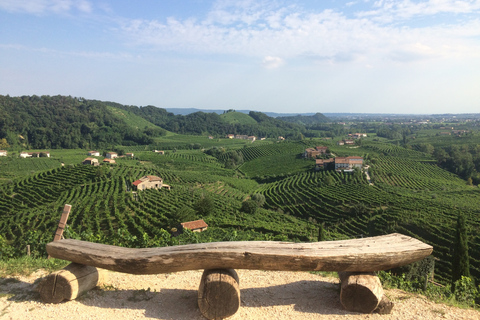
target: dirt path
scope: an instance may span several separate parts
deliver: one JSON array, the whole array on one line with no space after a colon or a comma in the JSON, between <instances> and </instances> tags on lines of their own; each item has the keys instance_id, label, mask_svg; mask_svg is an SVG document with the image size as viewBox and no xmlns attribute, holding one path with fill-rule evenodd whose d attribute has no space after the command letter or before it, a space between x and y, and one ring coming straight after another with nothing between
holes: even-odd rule
<instances>
[{"instance_id":1,"label":"dirt path","mask_svg":"<svg viewBox=\"0 0 480 320\"><path fill-rule=\"evenodd\" d=\"M100 319L104 320L139 319L203 319L197 305L197 291L202 271L191 271L168 274L141 276L110 272L107 286L93 290L76 300L53 305L41 303L35 289L34 281L45 274L40 272L27 278L0 278L0 319ZM238 312L230 319L234 320L247 319L378 319L387 320L400 319L404 320L413 319L460 319L471 320L480 319L480 312L473 310L465 310L434 303L421 296L412 295L398 290L389 290L385 293L396 304L391 315L380 315L376 314L366 315L346 312L339 302L338 279L328 278L305 272L274 272L237 270L240 278L241 296L242 304Z\"/></svg>"}]
</instances>

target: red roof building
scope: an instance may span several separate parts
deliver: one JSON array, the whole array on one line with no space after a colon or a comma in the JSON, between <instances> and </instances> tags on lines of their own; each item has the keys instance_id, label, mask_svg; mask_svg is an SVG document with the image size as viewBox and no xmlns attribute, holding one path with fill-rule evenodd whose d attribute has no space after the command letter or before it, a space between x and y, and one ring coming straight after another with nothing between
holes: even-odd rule
<instances>
[{"instance_id":1,"label":"red roof building","mask_svg":"<svg viewBox=\"0 0 480 320\"><path fill-rule=\"evenodd\" d=\"M197 232L201 232L207 229L208 225L205 223L203 219L199 219L201 220L189 221L191 222L185 222L181 223L182 228L192 230L190 231Z\"/></svg>"},{"instance_id":2,"label":"red roof building","mask_svg":"<svg viewBox=\"0 0 480 320\"><path fill-rule=\"evenodd\" d=\"M146 175L148 176L144 176L138 180L134 181L132 184L139 190L152 189L150 188L160 189L163 187L168 188L166 189L170 190L170 186L163 183L163 179L161 177L150 175Z\"/></svg>"}]
</instances>

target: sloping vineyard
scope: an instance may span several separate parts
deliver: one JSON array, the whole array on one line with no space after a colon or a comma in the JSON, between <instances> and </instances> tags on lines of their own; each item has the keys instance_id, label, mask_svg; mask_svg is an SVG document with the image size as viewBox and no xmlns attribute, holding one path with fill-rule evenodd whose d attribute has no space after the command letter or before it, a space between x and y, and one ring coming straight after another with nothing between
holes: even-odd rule
<instances>
[{"instance_id":1,"label":"sloping vineyard","mask_svg":"<svg viewBox=\"0 0 480 320\"><path fill-rule=\"evenodd\" d=\"M465 182L453 174L440 168L433 163L429 162L416 161L409 159L389 157L377 157L372 168L373 176L376 183L382 183L394 186L415 190L426 190L424 189L439 191L449 188L455 188L459 187L463 188Z\"/></svg>"},{"instance_id":2,"label":"sloping vineyard","mask_svg":"<svg viewBox=\"0 0 480 320\"><path fill-rule=\"evenodd\" d=\"M9 256L23 253L27 243L34 254L44 254L44 245L52 240L63 206L67 203L72 205L72 211L69 217L67 235L91 241L126 246L160 245L169 243L170 236L167 230L172 227L172 218L175 212L183 210L194 210L194 205L203 193L208 193L214 201L214 211L204 218L214 231L219 228L236 228L249 230L252 237L270 234L288 237L306 239L307 232L305 227L299 232L298 227L307 224L293 217L287 220L293 224L285 227L282 213L264 211L264 215L249 217L238 211L243 200L248 196L245 192L233 187L237 182L226 183L219 180L218 176L197 172L188 172L120 165L95 167L82 165L76 165L41 172L22 180L9 188L3 187L0 199L0 208L2 215L0 222L0 233L13 249L8 252L2 249L2 255ZM173 189L149 190L133 193L131 183L143 175L160 175Z\"/></svg>"},{"instance_id":3,"label":"sloping vineyard","mask_svg":"<svg viewBox=\"0 0 480 320\"><path fill-rule=\"evenodd\" d=\"M15 159L5 160L10 169L31 171L23 178L18 175L0 185L0 250L3 257L23 254L28 244L34 254L43 255L45 243L52 241L64 204L73 205L65 236L91 241L133 247L169 245L179 242L170 236L170 228L174 227L178 216L185 212L193 213L195 217L204 219L209 226L208 230L187 241L251 240L255 239L307 241L317 240L319 224L324 224L328 239L343 239L399 232L422 240L434 246L434 255L437 259L435 275L437 280L447 281L450 275L455 222L459 212L466 215L471 236L469 240L471 271L474 277L480 278L480 251L479 247L480 213L480 188L467 186L463 180L433 164L424 154L393 145L365 142L365 146L352 150L358 154L368 153L369 170L374 184L370 186L361 172L345 173L325 170L313 171L314 161L301 158L305 143L275 143L236 149L243 154L245 163L236 170L224 168L223 163L199 150L181 150L162 155L147 151L135 151L135 160L120 158L116 165L102 165L98 167L83 165L49 166L58 162L54 159ZM145 175L158 175L173 188L135 192L132 182ZM241 212L242 203L254 193L265 195L265 205L253 214ZM199 216L195 206L206 194L214 204L208 214ZM83 151L77 151L63 156L83 158ZM339 147L340 151L349 155L349 149Z\"/></svg>"},{"instance_id":4,"label":"sloping vineyard","mask_svg":"<svg viewBox=\"0 0 480 320\"><path fill-rule=\"evenodd\" d=\"M49 159L51 158L36 158L16 159L12 157L0 157L0 179L12 179L21 176L27 176L39 171L50 170L50 169L59 168L61 165L60 161Z\"/></svg>"},{"instance_id":5,"label":"sloping vineyard","mask_svg":"<svg viewBox=\"0 0 480 320\"><path fill-rule=\"evenodd\" d=\"M367 142L362 143L362 147L373 151L381 155L387 155L391 157L401 158L418 159L422 159L429 160L431 156L429 156L424 153L414 150L391 144L375 142L371 142L367 141Z\"/></svg>"},{"instance_id":6,"label":"sloping vineyard","mask_svg":"<svg viewBox=\"0 0 480 320\"><path fill-rule=\"evenodd\" d=\"M434 246L434 256L439 258L436 269L437 279L448 280L451 270L451 254L456 217L460 211L468 216L472 228L480 228L479 216L480 210L474 205L480 201L480 192L476 190L468 204L458 209L454 197L443 199L442 194L449 194L449 187L460 188L455 180L449 185L448 173L427 163L412 172L412 176L429 175L433 172L441 171L436 186L441 184L441 179L446 185L447 191L435 191L440 201L429 192L413 193L408 189L404 192L400 192L395 187L368 185L362 177L328 171L312 172L295 175L272 183L262 185L257 189L266 197L266 207L272 210L278 210L303 219L313 218L319 223L324 223L329 237L333 239L352 238L398 232L410 235ZM479 247L474 244L478 237L471 237L471 261L478 261L480 257ZM480 275L480 270L475 263L472 272L476 277ZM399 171L401 167L393 169ZM432 187L432 181L428 186Z\"/></svg>"},{"instance_id":7,"label":"sloping vineyard","mask_svg":"<svg viewBox=\"0 0 480 320\"><path fill-rule=\"evenodd\" d=\"M280 142L273 144L268 144L257 146L249 147L236 150L242 154L244 161L251 161L258 158L279 155L303 153L305 147L305 143L289 142ZM227 152L220 157L219 160L224 162L230 157L230 153Z\"/></svg>"}]
</instances>

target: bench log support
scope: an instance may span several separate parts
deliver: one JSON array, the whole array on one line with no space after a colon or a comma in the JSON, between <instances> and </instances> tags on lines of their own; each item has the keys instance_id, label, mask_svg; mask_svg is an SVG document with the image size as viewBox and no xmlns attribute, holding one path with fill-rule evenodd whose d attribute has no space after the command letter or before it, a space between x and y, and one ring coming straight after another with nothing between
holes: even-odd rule
<instances>
[{"instance_id":1,"label":"bench log support","mask_svg":"<svg viewBox=\"0 0 480 320\"><path fill-rule=\"evenodd\" d=\"M75 263L71 263L63 269L52 273L43 279L39 284L38 290L41 298L45 303L59 303L65 300L72 300L86 292L105 282L107 277L107 272L105 270L94 267Z\"/></svg>"},{"instance_id":2,"label":"bench log support","mask_svg":"<svg viewBox=\"0 0 480 320\"><path fill-rule=\"evenodd\" d=\"M203 316L208 319L224 319L233 315L237 312L240 306L240 298L239 279L235 270L231 269L210 269L208 270L204 270L201 280L198 292L198 306Z\"/></svg>"},{"instance_id":3,"label":"bench log support","mask_svg":"<svg viewBox=\"0 0 480 320\"><path fill-rule=\"evenodd\" d=\"M384 291L378 276L374 273L338 272L341 284L341 288L340 299L342 304L348 311L364 313L372 313L378 307L384 296Z\"/></svg>"}]
</instances>

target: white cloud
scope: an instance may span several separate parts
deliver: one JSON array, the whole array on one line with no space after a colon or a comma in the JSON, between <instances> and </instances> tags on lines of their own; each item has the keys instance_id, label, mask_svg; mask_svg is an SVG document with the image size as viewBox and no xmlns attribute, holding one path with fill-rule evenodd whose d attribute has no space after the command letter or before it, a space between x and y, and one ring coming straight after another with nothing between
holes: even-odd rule
<instances>
[{"instance_id":1,"label":"white cloud","mask_svg":"<svg viewBox=\"0 0 480 320\"><path fill-rule=\"evenodd\" d=\"M429 16L442 13L453 14L463 14L474 13L480 10L480 0L429 0L425 1L397 0L380 0L373 3L374 10L366 11L357 13L359 17L372 17L377 20L386 22L401 19L408 19L417 16Z\"/></svg>"},{"instance_id":2,"label":"white cloud","mask_svg":"<svg viewBox=\"0 0 480 320\"><path fill-rule=\"evenodd\" d=\"M85 0L0 0L0 8L7 11L12 12L22 12L39 15L52 12L58 14L67 13L73 10L77 10L81 12L88 13L92 11L92 6L90 2Z\"/></svg>"},{"instance_id":3,"label":"white cloud","mask_svg":"<svg viewBox=\"0 0 480 320\"><path fill-rule=\"evenodd\" d=\"M164 51L174 51L196 53L229 54L253 56L281 56L285 58L303 56L317 56L337 62L350 62L380 55L387 59L394 57L398 61L413 61L415 57L424 58L447 57L453 54L470 54L479 49L469 37L480 35L479 21L475 21L456 26L444 25L423 28L401 27L380 24L366 18L348 18L340 13L328 10L315 14L287 13L280 10L263 14L261 19L266 24L256 24L250 21L239 27L236 23L230 24L197 21L192 19L183 21L171 18L164 22L152 20L139 20L131 21L123 26L123 30L133 44L151 47ZM429 48L430 52L419 52L415 47L419 44ZM411 53L409 59L399 59L400 52ZM243 18L239 19L228 18L229 21L248 21Z\"/></svg>"},{"instance_id":4,"label":"white cloud","mask_svg":"<svg viewBox=\"0 0 480 320\"><path fill-rule=\"evenodd\" d=\"M262 62L262 64L263 66L268 69L275 69L280 67L285 64L284 60L279 57L269 56L265 56Z\"/></svg>"}]
</instances>

